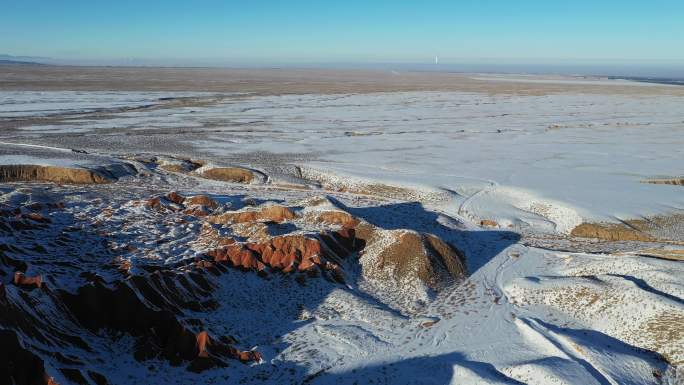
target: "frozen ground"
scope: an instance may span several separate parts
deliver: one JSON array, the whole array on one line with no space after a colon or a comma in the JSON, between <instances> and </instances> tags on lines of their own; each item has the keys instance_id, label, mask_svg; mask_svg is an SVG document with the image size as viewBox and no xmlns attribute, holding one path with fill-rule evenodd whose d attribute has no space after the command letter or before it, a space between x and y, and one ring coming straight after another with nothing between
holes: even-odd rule
<instances>
[{"instance_id":1,"label":"frozen ground","mask_svg":"<svg viewBox=\"0 0 684 385\"><path fill-rule=\"evenodd\" d=\"M684 360L682 325L684 311L681 263L638 256L563 252L524 246L514 232L480 229L462 219L427 210L420 204L341 193L276 189L265 185L243 186L212 182L151 169L139 176L123 178L111 186L86 187L37 185L3 185L2 203L9 206L64 201L64 209L48 214L53 223L37 237L30 231L3 233L2 243L14 246L3 255L28 262L27 276L42 275L50 287L74 292L94 272L106 282L115 282L116 274L106 267L114 256L130 261L134 273L149 277L143 266L177 265L201 255L203 228L199 219L180 215L167 216L135 203L173 188L185 195L204 193L233 209L244 209L246 204L274 203L305 207L302 216L309 210L306 203L325 196L356 217L387 230L402 229L430 232L457 246L466 254L468 277L436 293L420 294L421 287L409 282L378 286L361 268L377 250L369 249L345 264L346 285L313 278L300 286L291 276L274 274L265 280L252 273L229 269L224 274L210 279L214 288L211 298L219 305L215 310L184 311L184 321L198 320L213 335L231 335L243 350L254 348L262 354L263 362L246 365L230 360L228 368L215 368L196 375L159 358L140 362L133 358L134 339L126 334L89 333L61 315L54 296L34 289L28 298L20 289L6 284L6 296L14 306L25 307L24 300L42 304L29 312L40 319L49 315L49 324L68 335L78 335L90 349L75 346L61 352L80 365L50 358L49 352L61 349L26 338L25 343L42 347L48 373L61 384L71 383L59 370L66 368L102 373L112 384L173 383L286 383L344 384L365 383L412 384L677 384L676 366ZM405 307L387 298L423 298L421 307ZM301 228L300 218L279 226Z\"/></svg>"},{"instance_id":2,"label":"frozen ground","mask_svg":"<svg viewBox=\"0 0 684 385\"><path fill-rule=\"evenodd\" d=\"M81 106L84 93L57 93L62 104L72 96L75 105L63 105L65 117L38 121L27 119L27 112L5 115L5 122L14 121L15 128L2 134L9 142L56 143L66 147L119 153L156 152L194 156L264 168L272 174L292 173L284 163L303 167L308 174L387 183L444 193L440 208L475 220L493 220L503 226L566 233L583 221L617 221L677 212L684 207L683 196L677 187L640 183L649 179L679 177L684 156L682 133L684 129L684 97L636 93L632 95L556 93L539 96L448 92L262 96L208 95L210 103L120 112L102 117ZM30 93L15 92L0 94L0 100L16 103L12 109L42 114ZM143 95L159 97L155 94L143 94L125 99L125 94L93 92L92 97L106 108L117 106L124 100L133 108ZM84 114L72 114L77 106Z\"/></svg>"},{"instance_id":3,"label":"frozen ground","mask_svg":"<svg viewBox=\"0 0 684 385\"><path fill-rule=\"evenodd\" d=\"M98 92L58 93L62 110L44 115L27 92L0 93L0 99L27 105L3 108L1 141L90 151L91 155L33 147L0 146L0 164L27 162L83 167L106 160L131 163L141 172L107 186L86 187L15 184L1 184L3 204L27 204L44 199L67 202L64 211L51 218L57 224L73 219L81 229L96 228L82 237L84 244L97 245L96 231L133 247L123 254L135 264L174 263L195 257L201 252L194 240L201 228L194 219L164 218L131 202L173 190L189 195L202 193L240 210L249 202L272 202L307 209L306 203L323 196L347 212L386 231L405 229L433 234L459 247L466 256L468 277L435 294L410 283L380 285L364 274L363 265L375 250L367 250L343 267L349 279L345 285L318 279L301 286L287 276L264 280L249 272L231 270L213 280L219 309L187 315L201 320L210 332L235 336L241 349L257 348L264 361L247 365L237 363L195 374L157 359L141 363L131 357L132 338L85 333L83 337L97 352L91 357L75 348L71 353L86 361L86 368L105 374L111 383L202 383L421 384L681 384L684 359L684 269L681 262L642 256L637 252L646 247L680 247L676 244L602 243L599 251L585 253L581 241L564 237L574 226L587 221L614 221L680 212L684 205L682 186L646 184L642 180L682 176L684 160L684 97L675 93L556 92L540 95L458 92L388 92L359 94L249 95L192 94L200 102L129 111L162 96L126 97L127 93ZM219 165L241 165L261 170L267 178L248 186L212 181L147 165L140 154L185 156ZM37 254L30 254L28 274L53 275L51 283L68 289L74 283L62 267L56 270ZM63 258L57 245L18 234L5 234L1 242L32 250L39 244ZM70 383L56 370L65 363L47 359L47 370L62 383ZM18 303L26 298L19 289L6 285L10 299ZM422 299L420 306L403 306L397 296ZM280 227L301 230L300 220L291 220ZM481 228L481 220L495 220L499 228ZM99 101L95 112L84 94ZM189 96L168 92L163 97ZM82 262L96 257L80 254Z\"/></svg>"}]
</instances>

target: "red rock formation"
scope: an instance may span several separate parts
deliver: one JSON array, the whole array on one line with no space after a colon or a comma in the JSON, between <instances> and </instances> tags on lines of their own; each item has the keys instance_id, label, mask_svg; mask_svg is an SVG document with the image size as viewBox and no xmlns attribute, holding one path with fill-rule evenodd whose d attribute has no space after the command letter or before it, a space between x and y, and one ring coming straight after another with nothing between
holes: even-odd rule
<instances>
[{"instance_id":1,"label":"red rock formation","mask_svg":"<svg viewBox=\"0 0 684 385\"><path fill-rule=\"evenodd\" d=\"M198 173L200 175L205 178L236 183L250 183L255 177L251 171L243 168L233 167L213 167Z\"/></svg>"},{"instance_id":2,"label":"red rock formation","mask_svg":"<svg viewBox=\"0 0 684 385\"><path fill-rule=\"evenodd\" d=\"M359 225L360 221L347 212L341 211L326 211L314 214L312 220L317 223L327 224L338 225L342 226L346 228L354 228Z\"/></svg>"},{"instance_id":3,"label":"red rock formation","mask_svg":"<svg viewBox=\"0 0 684 385\"><path fill-rule=\"evenodd\" d=\"M181 195L178 193L174 191L172 191L165 196L165 198L171 202L181 205L184 203L185 198Z\"/></svg>"},{"instance_id":4,"label":"red rock formation","mask_svg":"<svg viewBox=\"0 0 684 385\"><path fill-rule=\"evenodd\" d=\"M230 262L235 267L241 267L245 269L257 269L257 257L251 250L244 248L242 245L234 244L216 250L214 255L210 254L216 262Z\"/></svg>"},{"instance_id":5,"label":"red rock formation","mask_svg":"<svg viewBox=\"0 0 684 385\"><path fill-rule=\"evenodd\" d=\"M162 198L156 197L155 198L151 198L146 201L145 204L146 207L159 210L160 209L162 208L161 199Z\"/></svg>"},{"instance_id":6,"label":"red rock formation","mask_svg":"<svg viewBox=\"0 0 684 385\"><path fill-rule=\"evenodd\" d=\"M267 221L279 223L296 218L295 213L290 209L288 207L276 205L263 207L259 210L253 210L230 212L218 215L208 217L207 219L210 223L219 224L229 224L253 222L263 221Z\"/></svg>"},{"instance_id":7,"label":"red rock formation","mask_svg":"<svg viewBox=\"0 0 684 385\"><path fill-rule=\"evenodd\" d=\"M196 343L197 357L208 357L209 353L207 351L207 345L209 342L209 336L207 332L205 331L201 331L196 337Z\"/></svg>"},{"instance_id":8,"label":"red rock formation","mask_svg":"<svg viewBox=\"0 0 684 385\"><path fill-rule=\"evenodd\" d=\"M82 364L75 356L62 354L59 350L67 348L90 353L92 349L80 335L83 327L92 331L105 330L132 335L136 340L133 356L139 360L162 358L175 365L189 363L188 370L199 371L216 366L226 366L221 359L232 359L249 362L261 359L258 352L242 351L226 343L211 339L206 332L195 333L202 323L180 317L188 310L199 312L215 309L218 304L210 296L215 286L207 275L224 272L226 267L207 261L151 266L138 265L135 271L144 271L138 275L131 275L131 264L128 259L118 258L106 266L116 268L124 273L125 279L117 280L118 275L105 274L107 281L96 271L86 271L82 264L66 265L59 275L72 268L73 280L81 285L76 291L56 289L43 285L41 276L28 276L23 273L29 267L27 263L8 257L4 252L20 255L26 251L12 244L0 244L0 277L12 274L12 284L26 288L43 288L39 293L29 296L21 291L11 301L0 283L0 384L48 384L51 380L44 372L42 361L30 351L39 348L43 355L56 357L50 364L70 382L106 384L108 380L96 372L73 368ZM0 217L12 236L32 243L41 233L16 231L9 225L10 221L31 230L49 228L52 233L56 225L30 214L23 215L21 210L3 209ZM240 246L230 250L225 257L237 266L250 270L262 270L266 267L251 250ZM167 215L172 213L164 208L178 206L179 196L170 195L165 198L159 197L148 200L148 206L162 209ZM62 235L51 247L72 247L86 238L80 235L72 238ZM236 242L232 238L219 237L218 243L228 244ZM38 297L42 305L27 313L24 308L33 307ZM122 246L115 251L125 254L136 251ZM87 256L96 261L101 255ZM112 251L109 246L103 246L105 252ZM59 285L59 278L54 279L55 286ZM26 347L18 341L28 341ZM86 266L91 261L84 258ZM17 342L10 341L13 335Z\"/></svg>"},{"instance_id":9,"label":"red rock formation","mask_svg":"<svg viewBox=\"0 0 684 385\"><path fill-rule=\"evenodd\" d=\"M344 229L339 231L319 234L320 239L299 234L274 237L264 242L239 244L233 244L212 250L206 254L216 262L230 264L231 266L249 270L264 271L266 267L288 273L297 271L302 272L311 272L313 277L320 270L329 272L332 279L340 283L344 282L344 277L341 267L333 261L347 256L353 252L360 250L361 242L356 241L353 229Z\"/></svg>"},{"instance_id":10,"label":"red rock formation","mask_svg":"<svg viewBox=\"0 0 684 385\"><path fill-rule=\"evenodd\" d=\"M237 358L244 363L253 362L259 362L263 359L260 353L256 351L241 351L237 353Z\"/></svg>"},{"instance_id":11,"label":"red rock formation","mask_svg":"<svg viewBox=\"0 0 684 385\"><path fill-rule=\"evenodd\" d=\"M480 222L480 226L483 227L488 227L492 228L499 227L499 225L496 221L487 219L482 219Z\"/></svg>"},{"instance_id":12,"label":"red rock formation","mask_svg":"<svg viewBox=\"0 0 684 385\"><path fill-rule=\"evenodd\" d=\"M27 276L24 273L16 271L13 278L13 283L17 286L31 289L36 288L40 288L42 285L42 276L38 275L33 277Z\"/></svg>"},{"instance_id":13,"label":"red rock formation","mask_svg":"<svg viewBox=\"0 0 684 385\"><path fill-rule=\"evenodd\" d=\"M114 259L111 263L117 270L125 276L128 276L132 267L131 263L130 261L119 256L119 257L114 258Z\"/></svg>"},{"instance_id":14,"label":"red rock formation","mask_svg":"<svg viewBox=\"0 0 684 385\"><path fill-rule=\"evenodd\" d=\"M187 206L197 205L206 207L212 210L216 209L220 205L216 201L205 195L197 195L190 197L186 198L183 203Z\"/></svg>"},{"instance_id":15,"label":"red rock formation","mask_svg":"<svg viewBox=\"0 0 684 385\"><path fill-rule=\"evenodd\" d=\"M192 360L187 369L190 371L198 373L204 370L219 366L220 367L226 366L221 359L226 358L237 359L244 363L254 362L258 362L262 359L261 354L255 351L241 351L229 345L217 341L211 338L207 332L203 331L196 335L196 343L195 347L196 353L196 357Z\"/></svg>"},{"instance_id":16,"label":"red rock formation","mask_svg":"<svg viewBox=\"0 0 684 385\"><path fill-rule=\"evenodd\" d=\"M173 191L162 197L156 197L148 199L145 203L146 207L160 211L169 210L173 212L182 210L183 214L199 217L207 217L212 211L218 207L218 203L207 196L201 195L186 198L177 192Z\"/></svg>"},{"instance_id":17,"label":"red rock formation","mask_svg":"<svg viewBox=\"0 0 684 385\"><path fill-rule=\"evenodd\" d=\"M51 223L51 222L50 218L45 217L38 213L34 212L26 214L23 217L39 223Z\"/></svg>"},{"instance_id":18,"label":"red rock formation","mask_svg":"<svg viewBox=\"0 0 684 385\"><path fill-rule=\"evenodd\" d=\"M98 171L84 168L34 165L30 164L25 164L21 165L0 165L0 183L27 181L39 181L70 184L97 184L110 183L114 182L117 178L112 176L106 175Z\"/></svg>"},{"instance_id":19,"label":"red rock formation","mask_svg":"<svg viewBox=\"0 0 684 385\"><path fill-rule=\"evenodd\" d=\"M319 215L317 223L332 225L339 230L308 234L271 235L292 229L300 220L284 225L271 224L296 219L295 213L286 206L270 206L216 215L210 213L220 205L206 196L183 197L174 192L149 200L144 204L160 212L148 212L147 220L154 221L165 215L164 224L176 224L182 221L203 225L200 236L193 244L194 248L213 249L206 254L212 258L190 259L166 264L128 257L149 251L145 243L135 239L110 237L111 245L135 244L142 250L124 246L113 250L107 245L105 257L96 252L83 258L83 263L62 266L41 290L29 293L12 289L20 295L12 301L34 300L39 294L42 307L51 311L22 312L22 306L30 306L28 302L16 306L10 301L3 301L0 294L0 330L16 330L27 344L27 350L43 348L48 352L40 355L47 359L52 342L56 351L66 346L85 352L96 349L87 345L93 334L82 338L83 327L102 336L122 333L134 337L136 342L132 353L137 360L164 359L174 365L186 364L188 370L196 372L226 364L225 360L232 359L248 362L261 360L259 352L239 350L224 338L214 339L204 329L203 320L195 317L195 313L217 308L218 304L210 295L221 280L216 278L232 267L265 275L277 270L288 274L302 286L319 276L344 283L343 259L364 248L371 226L342 211L332 211ZM426 235L419 235L414 243L430 258L431 265L457 270L455 253L445 244ZM0 276L7 277L15 271L14 284L26 287L41 287L42 277L27 277L20 271L27 271L29 264L6 257L3 252L5 246L11 255L20 254L9 245L0 245ZM23 235L32 244L40 232L15 232L9 222L30 223L29 228L58 226L60 221L41 223L40 217L21 217L28 210L23 208L17 212L10 207L0 207L0 222L17 236ZM49 361L53 368L74 381L106 383L106 379L84 369L74 369L75 363L65 368L56 359ZM66 290L53 289L60 283L60 274L68 275L70 268L74 279L68 278L70 283L78 282L79 288ZM251 226L266 229L258 238L240 233L240 229ZM85 237L80 235L63 243L67 249L78 248ZM397 254L403 256L409 242L403 240ZM0 385L4 383L3 366L0 358ZM206 220L187 217L182 213L200 217L208 214ZM96 270L103 262L107 264L107 271ZM123 255L112 263L106 263L116 255ZM0 334L0 357L4 348ZM384 260L389 264L394 256L389 256ZM88 364L84 354L78 357ZM132 270L131 260L136 264ZM105 227L93 231L104 231Z\"/></svg>"},{"instance_id":20,"label":"red rock formation","mask_svg":"<svg viewBox=\"0 0 684 385\"><path fill-rule=\"evenodd\" d=\"M183 210L183 214L189 215L197 217L205 217L209 215L210 213L205 207L201 206L193 206Z\"/></svg>"}]
</instances>

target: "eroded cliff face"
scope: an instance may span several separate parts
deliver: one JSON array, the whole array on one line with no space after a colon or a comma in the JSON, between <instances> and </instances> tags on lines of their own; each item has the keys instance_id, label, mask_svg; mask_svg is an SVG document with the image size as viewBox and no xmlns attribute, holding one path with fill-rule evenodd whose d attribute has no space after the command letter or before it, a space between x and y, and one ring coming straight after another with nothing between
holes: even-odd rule
<instances>
[{"instance_id":1,"label":"eroded cliff face","mask_svg":"<svg viewBox=\"0 0 684 385\"><path fill-rule=\"evenodd\" d=\"M33 165L0 165L0 182L21 182L34 181L49 182L69 184L95 184L110 183L114 181L114 177L106 175L97 171L83 168Z\"/></svg>"},{"instance_id":2,"label":"eroded cliff face","mask_svg":"<svg viewBox=\"0 0 684 385\"><path fill-rule=\"evenodd\" d=\"M245 298L243 290L258 281L287 288L275 295L275 303L258 305L266 309L280 303L288 314L300 311L290 302L281 302L289 296L314 298L323 292L368 280L386 280L399 289L418 279L433 291L465 276L463 253L432 235L398 230L386 231L342 210L268 203L236 209L207 195L187 195L175 192L131 199L100 199L95 204L65 201L60 193L33 200L30 189L4 195L23 194L23 199L5 199L0 208L0 330L4 359L0 359L0 382L9 384L110 383L107 345L115 345L143 367L147 361L153 367L162 361L195 373L240 362L247 364L263 359L259 349L250 349L264 339L249 340L256 326L209 321L228 309L243 312L247 320L255 304L226 301L226 295ZM360 258L376 258L372 266L360 268ZM268 333L273 321L268 322L257 333ZM238 340L226 330L241 334Z\"/></svg>"},{"instance_id":3,"label":"eroded cliff face","mask_svg":"<svg viewBox=\"0 0 684 385\"><path fill-rule=\"evenodd\" d=\"M136 166L136 162L130 162L121 158L106 155L89 153L85 151L45 146L8 143L2 142L0 148L0 183L19 182L45 182L61 184L76 184L80 185L99 184L108 184L123 178L136 176L139 170Z\"/></svg>"}]
</instances>

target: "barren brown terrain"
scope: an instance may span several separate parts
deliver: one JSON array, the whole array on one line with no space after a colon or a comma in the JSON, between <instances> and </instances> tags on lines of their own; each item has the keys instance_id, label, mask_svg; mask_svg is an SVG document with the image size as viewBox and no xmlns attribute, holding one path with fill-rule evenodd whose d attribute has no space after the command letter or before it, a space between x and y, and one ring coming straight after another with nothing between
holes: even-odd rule
<instances>
[{"instance_id":1,"label":"barren brown terrain","mask_svg":"<svg viewBox=\"0 0 684 385\"><path fill-rule=\"evenodd\" d=\"M500 94L542 95L550 93L572 92L599 93L609 91L618 94L669 94L684 95L684 87L664 87L657 85L614 85L516 82L504 82L473 79L473 75L458 73L432 72L403 72L360 70L275 68L267 69L123 67L30 66L24 65L2 65L0 69L0 90L33 90L42 91L59 90L100 91L104 90L121 91L192 91L215 92L242 92L260 95L297 94L314 93L319 94L409 91L455 91Z\"/></svg>"}]
</instances>

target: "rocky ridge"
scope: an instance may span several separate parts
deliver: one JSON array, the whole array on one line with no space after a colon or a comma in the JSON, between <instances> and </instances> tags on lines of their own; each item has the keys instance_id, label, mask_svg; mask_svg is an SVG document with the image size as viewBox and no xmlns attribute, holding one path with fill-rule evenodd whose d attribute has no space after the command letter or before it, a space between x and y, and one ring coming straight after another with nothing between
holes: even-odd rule
<instances>
[{"instance_id":1,"label":"rocky ridge","mask_svg":"<svg viewBox=\"0 0 684 385\"><path fill-rule=\"evenodd\" d=\"M3 346L8 346L12 354L3 363L0 373L4 382L21 384L90 383L109 383L106 375L98 371L99 345L128 336L133 337L130 354L138 363L163 360L174 366L183 365L191 373L229 365L228 361L257 362L262 358L258 351L238 349L236 339L229 335L217 335L203 327L203 321L190 315L211 313L223 305L211 294L223 283L225 273L233 269L266 280L280 276L304 286L311 280L326 280L331 285L344 285L388 271L398 287L418 279L433 291L466 276L462 252L429 234L403 233L390 251L382 252L381 261L357 277L352 266L369 255L383 230L326 203L317 207L294 207L278 204L267 204L235 210L207 195L186 195L175 192L139 199L101 204L94 216L79 216L78 208L56 196L41 197L29 189L5 193L0 214L0 231L4 240L0 248L0 276L4 277L0 297ZM172 231L183 231L182 226L191 224L194 229L180 251L194 256L170 259L155 255L167 240L163 236L152 240L129 235L149 227L153 223L162 223ZM405 266L414 254L420 266Z\"/></svg>"}]
</instances>

